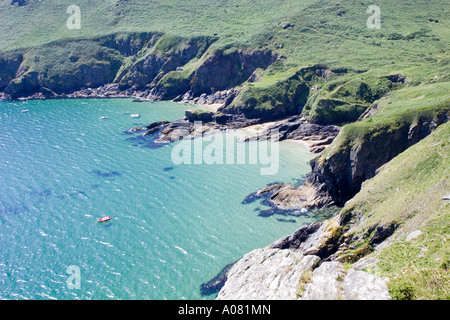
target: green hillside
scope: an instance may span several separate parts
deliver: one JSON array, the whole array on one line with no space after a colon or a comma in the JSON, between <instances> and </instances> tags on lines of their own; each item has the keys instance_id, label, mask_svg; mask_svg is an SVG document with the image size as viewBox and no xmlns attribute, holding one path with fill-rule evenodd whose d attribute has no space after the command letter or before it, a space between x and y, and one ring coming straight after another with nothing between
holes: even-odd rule
<instances>
[{"instance_id":1,"label":"green hillside","mask_svg":"<svg viewBox=\"0 0 450 320\"><path fill-rule=\"evenodd\" d=\"M12 96L30 95L43 86L58 93L77 90L82 87L99 86L113 81L121 83L121 87L136 85L140 88L155 88L162 99L172 99L191 89L197 94L233 87L241 87L245 90L236 108L257 116L261 109L266 117L280 117L303 111L314 123L337 124L355 121L368 106L388 92L403 87L387 80L389 76L401 74L406 85L413 85L450 80L448 65L449 61L450 33L449 29L450 5L442 1L416 1L409 3L383 0L376 2L381 12L381 29L369 29L367 23L372 14L367 12L371 2L350 0L338 1L300 0L214 0L90 1L82 0L77 2L81 13L81 29L68 29L66 22L70 15L66 12L72 1L2 0L0 4L0 53L14 50L20 57L0 56L0 66L4 62L9 73L0 79L0 90L17 77L11 89ZM233 74L226 75L221 79L202 79L199 87L192 83L195 73L207 59L221 50L226 53L235 50L270 52L277 58L275 63L254 65L261 68L261 83L246 84L246 78L254 69L248 70L238 77ZM296 85L305 87L305 81L308 88L320 88L304 92L310 99L287 98L275 92L276 98L260 100L262 107L256 110L246 102L249 96L260 96L281 89L296 92ZM177 65L172 68L147 72L138 66L161 52ZM330 69L314 79L306 79L302 73L301 81L281 83L303 68L321 64ZM204 47L186 60L169 57L175 47L179 52L186 45ZM82 66L100 73L82 79L78 74ZM298 105L283 113L279 112L279 103ZM120 50L116 44L133 46L134 50ZM154 45L162 34L164 42ZM149 42L148 34L158 35ZM73 85L64 88L68 78ZM50 83L39 81L46 76ZM192 39L203 39L196 45ZM236 73L243 65L230 61L237 64ZM232 61L240 58L228 55ZM56 83L63 83L61 91Z\"/></svg>"},{"instance_id":2,"label":"green hillside","mask_svg":"<svg viewBox=\"0 0 450 320\"><path fill-rule=\"evenodd\" d=\"M20 48L40 45L54 40L67 39L91 38L118 32L161 32L184 37L201 36L218 36L220 44L259 45L280 51L295 63L323 63L346 64L364 69L385 64L406 67L429 61L430 57L446 53L449 45L450 33L449 29L450 5L440 0L401 2L382 0L376 2L381 11L381 29L368 29L366 23L370 15L365 11L372 2L348 0L340 1L294 0L273 1L269 0L169 0L132 1L118 0L94 1L81 0L76 3L81 9L81 30L70 30L66 27L67 9L74 2L50 0L21 0L25 5L11 4L12 0L1 0L0 5L0 26L3 31L0 37L0 49Z\"/></svg>"},{"instance_id":3,"label":"green hillside","mask_svg":"<svg viewBox=\"0 0 450 320\"><path fill-rule=\"evenodd\" d=\"M450 229L450 201L442 199L448 195L450 180L449 172L450 168L450 124L446 123L434 131L431 135L398 156L381 168L378 175L364 184L362 190L351 200L346 205L341 213L347 221L348 230L343 237L355 239L340 255L341 261L352 261L358 256L363 256L372 250L373 240L376 228L393 226L395 233L385 242L385 246L365 257L375 259L376 263L366 269L382 277L388 277L391 294L395 299L450 299L450 276L449 269L450 253L448 244Z\"/></svg>"},{"instance_id":4,"label":"green hillside","mask_svg":"<svg viewBox=\"0 0 450 320\"><path fill-rule=\"evenodd\" d=\"M352 263L368 255L380 263L372 264L369 271L388 278L392 297L400 299L449 299L448 242L449 203L440 198L449 194L449 173L450 66L450 2L438 0L396 1L332 0L80 0L75 2L62 0L0 0L0 99L44 98L65 97L69 94L97 89L140 99L181 101L187 95L193 100L225 92L224 105L211 119L222 125L237 120L274 121L297 115L293 120L325 125L331 124L341 127L339 135L312 164L312 172L306 184L315 189L316 195L342 208L341 215L344 223L339 230L340 249L335 255L340 261ZM80 7L81 29L69 29L66 24L68 17L67 8L74 4ZM382 14L380 28L369 28L373 13L367 8L375 4ZM375 247L392 235L391 242L383 249L374 252ZM406 241L406 237L414 232L419 237Z\"/></svg>"}]
</instances>

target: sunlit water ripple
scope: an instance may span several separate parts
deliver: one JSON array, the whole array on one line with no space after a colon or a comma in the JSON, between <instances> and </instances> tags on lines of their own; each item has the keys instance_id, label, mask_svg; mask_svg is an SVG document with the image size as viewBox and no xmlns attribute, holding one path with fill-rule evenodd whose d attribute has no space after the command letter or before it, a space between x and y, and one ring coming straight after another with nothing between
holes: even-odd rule
<instances>
[{"instance_id":1,"label":"sunlit water ripple","mask_svg":"<svg viewBox=\"0 0 450 320\"><path fill-rule=\"evenodd\" d=\"M0 102L0 299L214 299L214 295L202 296L199 289L202 283L209 281L226 265L235 261L251 250L265 246L312 220L309 216L289 217L288 222L276 216L260 217L256 210L263 206L258 202L242 205L242 200L249 194L267 184L279 181L295 183L309 171L308 162L312 157L302 145L290 142L280 143L280 170L276 176L262 176L258 165L173 165L170 155L173 145L155 149L146 147L145 140L132 138L140 135L127 135L123 132L137 125L146 125L155 120L174 120L183 116L186 106L164 102L135 103L128 99L93 100L60 100L17 102ZM68 287L67 267L75 265L80 269L80 289ZM98 223L97 218L108 215L114 219L105 223ZM129 113L140 113L142 118L131 118Z\"/></svg>"}]
</instances>

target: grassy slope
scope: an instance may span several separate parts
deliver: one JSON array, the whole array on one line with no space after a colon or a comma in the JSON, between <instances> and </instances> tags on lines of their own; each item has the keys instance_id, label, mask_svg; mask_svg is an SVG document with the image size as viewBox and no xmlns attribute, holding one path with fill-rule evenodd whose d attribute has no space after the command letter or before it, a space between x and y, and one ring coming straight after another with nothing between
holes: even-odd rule
<instances>
[{"instance_id":1,"label":"grassy slope","mask_svg":"<svg viewBox=\"0 0 450 320\"><path fill-rule=\"evenodd\" d=\"M303 0L285 0L281 1L263 0L136 0L76 1L81 10L81 30L69 30L66 26L66 20L69 16L65 11L72 1L50 0L43 1L29 0L26 6L11 5L11 0L0 0L0 52L17 48L40 46L52 41L66 39L92 38L119 32L160 32L183 37L209 36L218 38L214 48L255 47L272 50L286 58L272 66L262 76L268 78L263 87L276 86L277 81L284 78L284 74L300 67L321 63L337 68L346 68L352 72L330 82L335 90L327 91L325 87L317 94L321 98L331 98L344 101L350 105L338 107L335 121L333 112L329 114L311 102L312 110L306 110L319 119L323 118L322 122L344 123L346 116L351 121L372 102L355 98L355 94L350 91L350 97L344 97L349 93L347 89L362 81L371 85L379 85L373 79L391 74L400 73L405 74L407 83L413 85L430 82L438 75L438 81L450 81L449 66L450 58L447 52L450 45L450 32L448 28L450 14L450 5L437 0L408 3L381 0L376 3L381 9L382 25L380 30L368 29L366 23L370 15L366 11L371 2L351 0L340 1L338 6L335 1ZM185 79L186 75L173 72L168 75L169 80ZM52 54L47 52L50 61L54 60ZM292 27L283 28L288 22ZM85 43L89 48L93 44ZM190 66L199 65L191 62Z\"/></svg>"},{"instance_id":2,"label":"grassy slope","mask_svg":"<svg viewBox=\"0 0 450 320\"><path fill-rule=\"evenodd\" d=\"M340 1L338 7L334 1L305 0L285 0L281 1L261 0L136 0L132 1L118 0L95 1L81 0L77 2L82 14L82 30L70 30L66 28L67 8L73 1L50 0L42 1L30 0L28 5L21 7L10 5L11 0L0 0L0 26L3 31L0 37L0 49L7 49L34 46L58 39L92 37L123 31L158 31L186 37L205 35L219 37L221 45L236 43L243 45L256 43L262 46L277 50L288 57L288 63L299 64L322 62L362 69L381 66L400 68L416 66L446 52L449 45L450 33L448 26L450 14L450 5L437 0L408 3L381 0L377 2L382 14L382 28L378 30L367 29L366 22L369 15L365 12L371 2L351 0ZM281 27L290 22L294 27L285 29ZM396 33L410 40L397 40Z\"/></svg>"},{"instance_id":3,"label":"grassy slope","mask_svg":"<svg viewBox=\"0 0 450 320\"><path fill-rule=\"evenodd\" d=\"M450 112L450 93L448 89L450 86L450 82L439 82L418 86L405 88L391 93L387 99L378 100L378 112L374 115L361 121L349 124L343 127L341 132L332 144L321 157L325 158L329 157L339 152L341 148L355 147L360 142L367 139L370 136L375 135L383 128L394 129L404 123L413 124L422 115L428 115L432 119L435 113L439 111L445 111Z\"/></svg>"},{"instance_id":4,"label":"grassy slope","mask_svg":"<svg viewBox=\"0 0 450 320\"><path fill-rule=\"evenodd\" d=\"M10 30L15 32L7 32L1 36L0 47L4 48L23 47L42 44L46 42L64 38L95 37L120 31L132 32L151 31L157 31L187 37L204 35L209 36L218 35L226 42L228 38L244 42L261 29L265 29L273 23L290 14L299 13L312 0L304 1L289 0L274 4L271 0L182 0L136 0L130 1L122 0L108 0L98 1L80 0L75 3L80 7L82 18L82 30L67 30L66 21L69 15L65 13L68 6L74 4L73 1L49 0L44 1L30 0L28 5L22 7L10 6L11 0L1 0L0 5L0 23L3 30Z\"/></svg>"},{"instance_id":5,"label":"grassy slope","mask_svg":"<svg viewBox=\"0 0 450 320\"><path fill-rule=\"evenodd\" d=\"M361 191L347 203L342 212L344 214L360 215L357 222L350 229L347 234L359 239L368 239L362 235L369 234L373 226L397 223L399 227L390 240L392 244L369 255L380 262L368 269L379 276L388 277L391 294L395 299L450 299L450 275L449 270L450 254L448 242L450 231L450 202L441 198L450 192L450 123L445 123L428 137L399 155L384 166L376 177L365 182ZM416 240L404 241L408 234L419 229L422 233Z\"/></svg>"}]
</instances>

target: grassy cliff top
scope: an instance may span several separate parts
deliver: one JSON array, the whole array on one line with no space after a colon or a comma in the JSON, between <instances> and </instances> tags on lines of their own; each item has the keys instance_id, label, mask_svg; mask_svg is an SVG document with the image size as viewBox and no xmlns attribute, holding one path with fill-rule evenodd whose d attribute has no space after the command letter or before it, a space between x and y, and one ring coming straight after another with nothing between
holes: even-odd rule
<instances>
[{"instance_id":1,"label":"grassy cliff top","mask_svg":"<svg viewBox=\"0 0 450 320\"><path fill-rule=\"evenodd\" d=\"M340 133L323 155L323 159L340 152L344 148L355 148L360 143L378 134L382 130L386 130L390 131L404 125L411 125L418 121L420 117L425 116L431 119L438 113L450 113L450 94L448 90L450 86L450 82L436 82L423 85L408 87L391 92L388 96L382 99L377 102L377 112L369 118L349 124L343 127Z\"/></svg>"},{"instance_id":2,"label":"grassy cliff top","mask_svg":"<svg viewBox=\"0 0 450 320\"><path fill-rule=\"evenodd\" d=\"M286 64L299 65L310 63L327 63L367 70L374 67L405 68L435 61L440 56L445 55L449 48L450 34L449 28L450 4L439 0L404 2L383 0L377 1L381 14L381 29L370 29L366 26L371 13L366 10L372 3L368 1L346 0L342 1L292 0L275 1L269 0L136 0L80 0L76 2L81 11L81 30L69 30L65 23L69 15L65 12L74 1L48 0L22 0L18 1L0 0L0 51L41 45L55 40L89 38L120 32L160 32L183 37L202 36L212 36L220 38L216 45L226 47L230 45L258 46L274 50L289 58Z\"/></svg>"}]
</instances>

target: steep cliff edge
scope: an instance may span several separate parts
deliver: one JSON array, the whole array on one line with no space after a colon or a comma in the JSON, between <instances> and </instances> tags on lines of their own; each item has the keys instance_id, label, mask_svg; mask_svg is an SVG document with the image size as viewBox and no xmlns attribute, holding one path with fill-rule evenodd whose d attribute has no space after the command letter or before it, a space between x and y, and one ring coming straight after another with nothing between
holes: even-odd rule
<instances>
[{"instance_id":1,"label":"steep cliff edge","mask_svg":"<svg viewBox=\"0 0 450 320\"><path fill-rule=\"evenodd\" d=\"M376 113L357 122L344 126L332 144L318 157L311 162L312 172L305 184L296 190L294 196L302 198L305 207L311 207L335 205L342 206L359 191L363 182L375 176L381 166L428 135L441 124L447 122L450 117L450 97L447 90L449 83L404 88L393 92L387 97L376 102Z\"/></svg>"},{"instance_id":2,"label":"steep cliff edge","mask_svg":"<svg viewBox=\"0 0 450 320\"><path fill-rule=\"evenodd\" d=\"M12 99L32 97L37 98L45 98L68 95L91 96L127 96L155 100L169 100L181 97L189 91L193 97L199 97L202 93L210 94L220 90L229 89L242 84L258 68L266 68L278 58L269 50L260 50L252 48L233 48L226 50L212 47L217 38L202 36L186 38L158 33L118 33L91 39L63 40L52 42L44 46L0 53L0 64L3 68L0 74L0 90Z\"/></svg>"},{"instance_id":3,"label":"steep cliff edge","mask_svg":"<svg viewBox=\"0 0 450 320\"><path fill-rule=\"evenodd\" d=\"M450 214L449 187L450 123L440 126L427 137L398 155L381 168L378 174L364 183L361 191L332 219L304 226L291 235L284 237L264 249L255 250L236 263L229 272L227 281L219 294L217 299L248 299L253 297L263 299L448 299L450 290L448 244ZM301 270L293 275L291 270ZM307 265L308 260L315 262ZM297 257L290 260L285 257Z\"/></svg>"}]
</instances>

